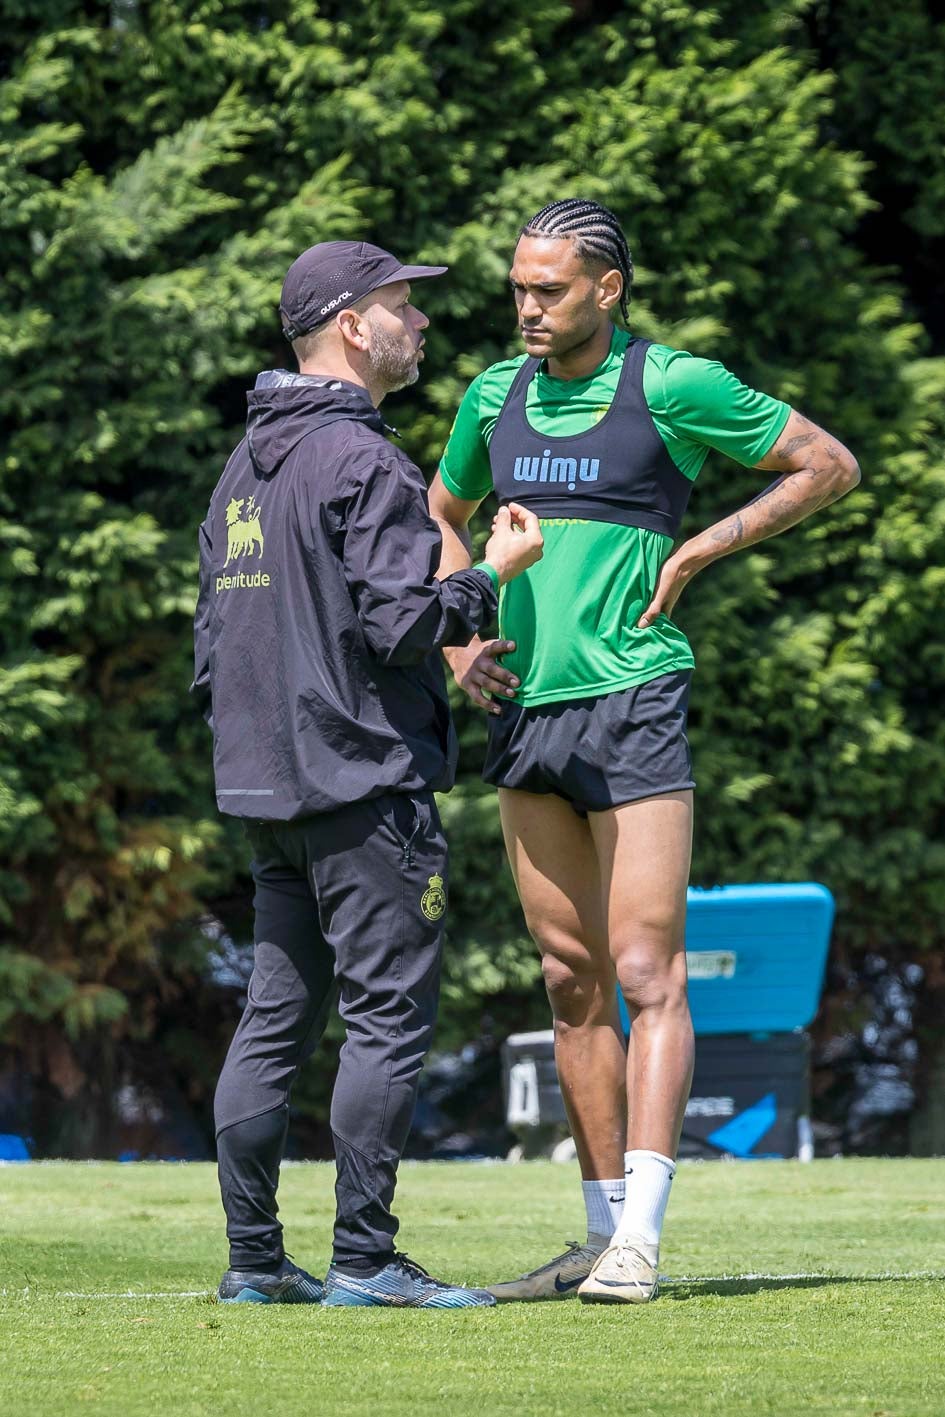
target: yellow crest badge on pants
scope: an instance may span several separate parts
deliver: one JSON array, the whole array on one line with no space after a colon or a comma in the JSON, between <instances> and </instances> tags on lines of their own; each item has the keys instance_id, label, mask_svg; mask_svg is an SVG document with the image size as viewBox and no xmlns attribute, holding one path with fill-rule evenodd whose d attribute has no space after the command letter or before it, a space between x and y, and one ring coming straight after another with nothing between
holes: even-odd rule
<instances>
[{"instance_id":1,"label":"yellow crest badge on pants","mask_svg":"<svg viewBox=\"0 0 945 1417\"><path fill-rule=\"evenodd\" d=\"M446 896L443 878L435 874L429 878L428 887L423 894L421 900L421 909L426 918L433 922L438 921L444 914L446 907Z\"/></svg>"}]
</instances>

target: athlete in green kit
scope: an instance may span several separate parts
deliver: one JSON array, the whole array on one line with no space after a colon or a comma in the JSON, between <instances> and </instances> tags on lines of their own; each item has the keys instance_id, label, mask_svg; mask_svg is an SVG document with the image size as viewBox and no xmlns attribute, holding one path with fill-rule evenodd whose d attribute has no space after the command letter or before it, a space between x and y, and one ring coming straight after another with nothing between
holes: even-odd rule
<instances>
[{"instance_id":1,"label":"athlete in green kit","mask_svg":"<svg viewBox=\"0 0 945 1417\"><path fill-rule=\"evenodd\" d=\"M537 943L554 1020L556 1064L583 1177L588 1237L519 1279L491 1287L499 1301L579 1296L589 1302L645 1302L656 1296L660 1235L692 1073L693 1038L686 994L684 931L694 784L685 727L693 652L670 616L686 583L715 560L787 529L857 485L860 470L848 449L786 404L747 387L718 363L636 338L612 322L618 310L626 324L633 263L614 213L593 202L568 198L545 208L522 228L510 274L526 355L488 368L467 390L430 493L430 508L443 530L442 576L470 564L468 522L490 491L537 513L544 537L544 559L502 590L499 639L446 652L458 684L490 717L485 779L497 785L507 851L529 929ZM746 507L673 548L692 487L710 448L777 478ZM631 1044L625 1051L617 1010L619 986L632 1020Z\"/></svg>"}]
</instances>

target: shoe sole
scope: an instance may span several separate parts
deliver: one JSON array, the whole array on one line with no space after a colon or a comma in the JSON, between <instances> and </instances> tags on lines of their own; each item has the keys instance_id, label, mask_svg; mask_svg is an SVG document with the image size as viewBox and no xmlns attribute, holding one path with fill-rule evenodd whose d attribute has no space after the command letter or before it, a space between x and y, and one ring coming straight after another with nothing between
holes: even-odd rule
<instances>
[{"instance_id":1,"label":"shoe sole","mask_svg":"<svg viewBox=\"0 0 945 1417\"><path fill-rule=\"evenodd\" d=\"M272 1296L250 1288L242 1289L236 1296L224 1297L218 1296L218 1302L222 1304L251 1303L262 1304L271 1304L275 1302Z\"/></svg>"},{"instance_id":2,"label":"shoe sole","mask_svg":"<svg viewBox=\"0 0 945 1417\"><path fill-rule=\"evenodd\" d=\"M582 1303L623 1304L634 1304L638 1305L652 1302L658 1297L659 1289L655 1288L648 1296L632 1296L628 1293L609 1292L595 1289L587 1292L579 1292L578 1296Z\"/></svg>"},{"instance_id":3,"label":"shoe sole","mask_svg":"<svg viewBox=\"0 0 945 1417\"><path fill-rule=\"evenodd\" d=\"M323 1301L321 1296L285 1297L285 1295L270 1295L250 1287L246 1287L237 1294L224 1297L218 1293L218 1303L225 1304L248 1303L261 1304L298 1305L320 1305Z\"/></svg>"},{"instance_id":4,"label":"shoe sole","mask_svg":"<svg viewBox=\"0 0 945 1417\"><path fill-rule=\"evenodd\" d=\"M433 1298L420 1303L399 1302L395 1299L379 1298L349 1294L340 1294L336 1293L322 1301L322 1307L379 1307L429 1309L434 1308L439 1309L482 1308L495 1307L495 1300L491 1304L478 1300L471 1302L467 1299Z\"/></svg>"}]
</instances>

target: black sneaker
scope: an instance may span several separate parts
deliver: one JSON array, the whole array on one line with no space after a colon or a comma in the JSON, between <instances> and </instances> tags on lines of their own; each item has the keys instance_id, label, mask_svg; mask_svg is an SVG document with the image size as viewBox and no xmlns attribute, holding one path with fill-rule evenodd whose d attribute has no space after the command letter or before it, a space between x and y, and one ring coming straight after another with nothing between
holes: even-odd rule
<instances>
[{"instance_id":1,"label":"black sneaker","mask_svg":"<svg viewBox=\"0 0 945 1417\"><path fill-rule=\"evenodd\" d=\"M444 1308L487 1307L496 1305L494 1297L485 1291L447 1283L430 1276L427 1271L403 1254L395 1254L394 1259L376 1274L371 1277L346 1273L333 1265L328 1269L324 1306L370 1306Z\"/></svg>"},{"instance_id":2,"label":"black sneaker","mask_svg":"<svg viewBox=\"0 0 945 1417\"><path fill-rule=\"evenodd\" d=\"M275 1274L229 1269L222 1277L218 1291L218 1300L222 1303L245 1303L320 1304L324 1293L324 1284L297 1266L287 1256Z\"/></svg>"}]
</instances>

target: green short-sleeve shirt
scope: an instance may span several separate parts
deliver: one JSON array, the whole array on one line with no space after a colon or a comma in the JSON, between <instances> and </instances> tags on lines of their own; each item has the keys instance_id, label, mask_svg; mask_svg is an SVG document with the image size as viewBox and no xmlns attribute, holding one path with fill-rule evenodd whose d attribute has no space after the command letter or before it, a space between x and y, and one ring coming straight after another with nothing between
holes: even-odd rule
<instances>
[{"instance_id":1,"label":"green short-sleeve shirt","mask_svg":"<svg viewBox=\"0 0 945 1417\"><path fill-rule=\"evenodd\" d=\"M645 529L589 520L543 519L544 559L502 589L499 614L500 636L516 641L516 650L503 661L522 680L516 700L527 706L618 691L666 673L693 667L694 661L686 636L665 616L643 631L635 623L651 598L661 566L672 549L670 538ZM717 449L746 466L753 466L771 449L791 413L787 404L746 386L721 364L660 345L649 345L644 365L643 392L654 424L677 469L694 482L710 449ZM462 401L439 468L445 487L460 499L479 501L493 489L488 443L523 356L491 366L472 382ZM584 432L605 414L615 394L630 336L615 328L607 358L586 379L565 381L551 377L543 365L527 390L526 417L536 432L562 437Z\"/></svg>"}]
</instances>

